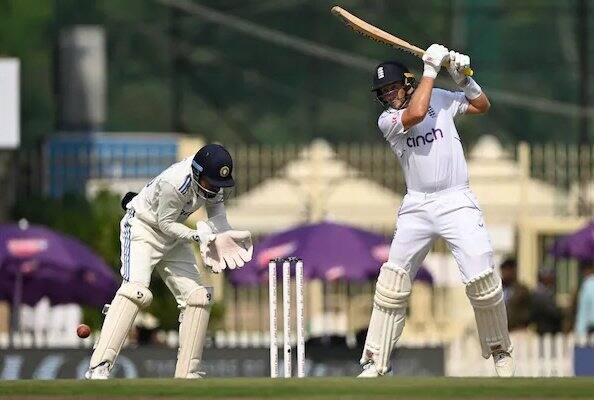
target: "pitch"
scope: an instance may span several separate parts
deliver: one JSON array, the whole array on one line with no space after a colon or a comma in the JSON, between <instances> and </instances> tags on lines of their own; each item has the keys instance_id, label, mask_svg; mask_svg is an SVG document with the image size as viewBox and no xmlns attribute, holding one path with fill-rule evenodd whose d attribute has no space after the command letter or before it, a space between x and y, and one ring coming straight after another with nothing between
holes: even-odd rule
<instances>
[{"instance_id":1,"label":"pitch","mask_svg":"<svg viewBox=\"0 0 594 400\"><path fill-rule=\"evenodd\" d=\"M508 379L482 378L396 378L357 380L353 378L314 378L285 380L281 379L250 379L246 378L216 379L198 380L148 379L96 381L64 380L46 381L8 381L0 382L0 394L3 399L27 399L72 398L88 400L92 399L125 398L129 400L142 399L188 399L192 398L215 399L326 399L527 399L562 399L591 398L594 391L594 380L585 378L524 378Z\"/></svg>"}]
</instances>

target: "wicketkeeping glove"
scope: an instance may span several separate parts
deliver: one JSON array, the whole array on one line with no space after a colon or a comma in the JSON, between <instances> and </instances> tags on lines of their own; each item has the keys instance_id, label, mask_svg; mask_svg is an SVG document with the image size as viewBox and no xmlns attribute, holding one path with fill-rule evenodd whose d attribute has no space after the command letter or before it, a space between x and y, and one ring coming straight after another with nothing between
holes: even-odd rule
<instances>
[{"instance_id":1,"label":"wicketkeeping glove","mask_svg":"<svg viewBox=\"0 0 594 400\"><path fill-rule=\"evenodd\" d=\"M226 268L233 269L243 267L245 263L252 259L253 251L253 246L251 238L251 233L248 231L241 231L229 230L221 233L208 235L200 244L200 250L204 263L211 268L213 273L218 273Z\"/></svg>"}]
</instances>

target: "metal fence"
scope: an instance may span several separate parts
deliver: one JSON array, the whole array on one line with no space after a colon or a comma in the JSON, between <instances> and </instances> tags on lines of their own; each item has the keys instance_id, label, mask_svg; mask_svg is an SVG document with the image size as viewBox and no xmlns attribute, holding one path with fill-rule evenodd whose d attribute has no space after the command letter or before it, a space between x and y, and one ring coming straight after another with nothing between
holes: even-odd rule
<instances>
[{"instance_id":1,"label":"metal fence","mask_svg":"<svg viewBox=\"0 0 594 400\"><path fill-rule=\"evenodd\" d=\"M555 144L537 144L528 146L530 173L531 177L548 183L567 192L579 191L579 203L570 208L576 214L587 217L592 215L592 204L594 200L594 146L582 146L559 143ZM268 178L278 176L291 161L307 156L306 145L287 144L278 146L252 145L232 145L228 146L234 157L236 167L234 172L237 184L235 195L240 195L252 189ZM389 148L383 144L354 144L334 145L337 158L359 171L363 176L395 191L401 193L406 189L398 162ZM43 151L39 149L20 150L16 155L14 165L17 188L17 198L25 199L34 194L48 194L50 169ZM578 267L575 261L553 261L546 251L557 236L548 234L540 237L538 265L554 265L557 270L557 291L564 307L570 307L574 301L575 290L578 285ZM249 310L242 309L228 314L232 320L225 321L225 326L239 331L247 321L258 326L248 328L262 331L266 323L265 303L261 292L237 291L231 290L234 296L245 296L255 305ZM67 154L64 160L56 160L57 165L62 165L67 169L86 169L90 178L106 178L102 174L105 159L99 163L98 159L87 154ZM154 171L140 165L155 162L154 158L143 156L126 161L128 165L139 166L133 171L146 171L146 180L150 179ZM520 159L519 148L510 152L511 158ZM326 303L328 308L340 308L345 306L337 300L337 305ZM227 308L240 307L236 298ZM343 296L328 296L327 301ZM235 320L239 314L243 320ZM576 199L575 195L566 198ZM332 292L330 286L326 293ZM134 178L142 178L136 174Z\"/></svg>"},{"instance_id":2,"label":"metal fence","mask_svg":"<svg viewBox=\"0 0 594 400\"><path fill-rule=\"evenodd\" d=\"M162 157L149 154L127 155L125 160L113 159L117 154L108 159L101 155L94 156L86 151L55 153L51 161L41 147L34 149L22 149L16 154L14 166L18 194L25 197L29 194L51 193L51 184L75 176L79 176L83 170L87 179L107 178L116 180L130 178L125 174L118 174L113 171L123 164L134 167L134 178L152 178L157 171L151 165L164 163ZM565 190L579 192L579 203L571 208L581 215L592 215L594 198L594 146L581 146L559 143L553 144L537 144L529 146L531 178L538 179ZM232 145L228 146L234 157L237 187L235 191L236 195L247 192L266 179L278 175L287 164L298 157L303 156L306 145L287 144L278 146L258 145ZM374 144L351 143L333 146L337 157L359 171L363 176L399 193L405 192L405 183L397 160L388 146L382 143ZM70 189L80 189L80 181L78 185ZM174 159L167 158L168 163Z\"/></svg>"},{"instance_id":3,"label":"metal fence","mask_svg":"<svg viewBox=\"0 0 594 400\"><path fill-rule=\"evenodd\" d=\"M560 143L550 143L548 144L538 144L530 146L531 176L568 191L575 191L578 195L578 203L571 206L578 215L589 216L593 215L594 193L594 147Z\"/></svg>"}]
</instances>

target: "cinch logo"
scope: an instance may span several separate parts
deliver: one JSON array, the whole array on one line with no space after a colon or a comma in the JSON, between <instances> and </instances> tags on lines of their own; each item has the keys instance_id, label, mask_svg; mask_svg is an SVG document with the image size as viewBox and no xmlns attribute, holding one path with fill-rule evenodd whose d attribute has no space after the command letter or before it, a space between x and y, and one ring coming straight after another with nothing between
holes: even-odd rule
<instances>
[{"instance_id":1,"label":"cinch logo","mask_svg":"<svg viewBox=\"0 0 594 400\"><path fill-rule=\"evenodd\" d=\"M412 148L427 144L432 142L440 138L443 138L443 134L442 130L438 128L439 129L433 129L429 132L423 135L419 135L415 137L409 137L406 142L408 147Z\"/></svg>"}]
</instances>

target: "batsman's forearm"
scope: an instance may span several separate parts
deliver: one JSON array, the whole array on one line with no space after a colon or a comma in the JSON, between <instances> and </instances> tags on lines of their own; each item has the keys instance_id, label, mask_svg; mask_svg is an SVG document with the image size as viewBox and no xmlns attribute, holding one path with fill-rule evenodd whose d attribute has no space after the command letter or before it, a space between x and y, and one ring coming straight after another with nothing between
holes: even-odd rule
<instances>
[{"instance_id":1,"label":"batsman's forearm","mask_svg":"<svg viewBox=\"0 0 594 400\"><path fill-rule=\"evenodd\" d=\"M429 77L423 76L421 79L419 84L411 98L410 107L416 108L417 107L422 110L426 110L428 109L433 87L434 87L434 79Z\"/></svg>"},{"instance_id":2,"label":"batsman's forearm","mask_svg":"<svg viewBox=\"0 0 594 400\"><path fill-rule=\"evenodd\" d=\"M412 96L409 104L403 116L403 122L405 129L422 121L428 110L432 91L434 83L434 79L429 77L423 76L418 86Z\"/></svg>"},{"instance_id":3,"label":"batsman's forearm","mask_svg":"<svg viewBox=\"0 0 594 400\"><path fill-rule=\"evenodd\" d=\"M491 104L488 98L485 94L486 93L482 92L479 97L476 98L472 100L468 99L469 103L478 110L482 113L486 113L489 109Z\"/></svg>"}]
</instances>

